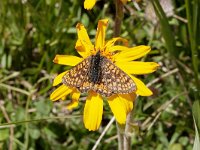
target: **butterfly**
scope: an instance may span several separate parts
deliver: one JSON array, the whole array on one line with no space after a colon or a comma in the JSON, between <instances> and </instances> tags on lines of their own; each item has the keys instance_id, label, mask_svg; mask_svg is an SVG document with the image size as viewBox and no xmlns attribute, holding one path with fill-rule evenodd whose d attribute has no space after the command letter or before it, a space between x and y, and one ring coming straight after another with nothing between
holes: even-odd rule
<instances>
[{"instance_id":1,"label":"butterfly","mask_svg":"<svg viewBox=\"0 0 200 150\"><path fill-rule=\"evenodd\" d=\"M99 51L94 55L92 55L88 57L68 71L63 77L61 82L67 86L77 88L81 93L85 93L89 91L89 90L93 90L95 92L100 94L105 97L109 97L113 95L114 94L127 94L132 92L136 90L136 86L133 80L123 71L119 68L110 60L104 56L101 55L100 51Z\"/></svg>"}]
</instances>

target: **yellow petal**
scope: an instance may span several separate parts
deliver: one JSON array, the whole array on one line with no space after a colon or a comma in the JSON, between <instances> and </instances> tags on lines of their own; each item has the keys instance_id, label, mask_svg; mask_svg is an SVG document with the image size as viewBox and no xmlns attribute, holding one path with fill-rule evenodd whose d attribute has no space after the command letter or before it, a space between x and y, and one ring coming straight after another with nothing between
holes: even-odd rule
<instances>
[{"instance_id":1,"label":"yellow petal","mask_svg":"<svg viewBox=\"0 0 200 150\"><path fill-rule=\"evenodd\" d=\"M157 70L157 69L159 65L157 63L153 62L145 62L134 61L130 62L125 62L127 63L121 62L116 62L115 64L121 69L128 74L137 74L135 75L146 74L151 73Z\"/></svg>"},{"instance_id":2,"label":"yellow petal","mask_svg":"<svg viewBox=\"0 0 200 150\"><path fill-rule=\"evenodd\" d=\"M78 105L78 101L73 101L67 105L67 109L70 110L76 108Z\"/></svg>"},{"instance_id":3,"label":"yellow petal","mask_svg":"<svg viewBox=\"0 0 200 150\"><path fill-rule=\"evenodd\" d=\"M124 46L118 45L115 46L113 46L109 48L110 53L111 52L120 51L125 51L130 49Z\"/></svg>"},{"instance_id":4,"label":"yellow petal","mask_svg":"<svg viewBox=\"0 0 200 150\"><path fill-rule=\"evenodd\" d=\"M118 123L123 124L125 124L127 115L133 108L133 103L135 99L136 95L135 93L131 93L129 94L120 94L116 95L118 94L112 96L108 98L108 102L111 109Z\"/></svg>"},{"instance_id":5,"label":"yellow petal","mask_svg":"<svg viewBox=\"0 0 200 150\"><path fill-rule=\"evenodd\" d=\"M81 93L76 89L75 88L72 92L71 99L72 97L72 102L71 103L67 105L67 109L69 109L69 110L74 108L78 106L78 104L80 96Z\"/></svg>"},{"instance_id":6,"label":"yellow petal","mask_svg":"<svg viewBox=\"0 0 200 150\"><path fill-rule=\"evenodd\" d=\"M50 96L50 98L53 102L54 101L58 100L66 96L71 93L73 89L68 87L63 84L64 85L62 85L55 90Z\"/></svg>"},{"instance_id":7,"label":"yellow petal","mask_svg":"<svg viewBox=\"0 0 200 150\"><path fill-rule=\"evenodd\" d=\"M82 44L80 39L78 39L76 43L75 49L76 49L80 56L84 57L82 58L87 58L90 54L90 52L88 52L84 45L84 43Z\"/></svg>"},{"instance_id":8,"label":"yellow petal","mask_svg":"<svg viewBox=\"0 0 200 150\"><path fill-rule=\"evenodd\" d=\"M80 93L81 94L77 89L74 89L72 93L72 97L71 95L72 101L78 101L80 97Z\"/></svg>"},{"instance_id":9,"label":"yellow petal","mask_svg":"<svg viewBox=\"0 0 200 150\"><path fill-rule=\"evenodd\" d=\"M130 48L126 47L123 47L123 51L120 52L114 55L114 59L117 63L117 61L120 62L131 61L139 58L147 54L151 49L149 46L138 46Z\"/></svg>"},{"instance_id":10,"label":"yellow petal","mask_svg":"<svg viewBox=\"0 0 200 150\"><path fill-rule=\"evenodd\" d=\"M95 47L97 51L103 49L103 48L105 44L105 38L106 30L108 23L108 19L101 19L103 20L99 20L98 23L97 31L95 39L96 44L95 42Z\"/></svg>"},{"instance_id":11,"label":"yellow petal","mask_svg":"<svg viewBox=\"0 0 200 150\"><path fill-rule=\"evenodd\" d=\"M107 41L105 46L106 50L106 51L111 52L112 52L116 51L120 49L121 51L121 49L113 45L117 42L121 42L124 44L122 45L128 46L128 41L125 39L120 37L116 37L114 38L110 39L112 40Z\"/></svg>"},{"instance_id":12,"label":"yellow petal","mask_svg":"<svg viewBox=\"0 0 200 150\"><path fill-rule=\"evenodd\" d=\"M62 81L63 76L69 71L64 71L66 72L61 73L55 77L53 82L53 86L55 86L61 83Z\"/></svg>"},{"instance_id":13,"label":"yellow petal","mask_svg":"<svg viewBox=\"0 0 200 150\"><path fill-rule=\"evenodd\" d=\"M84 26L80 23L78 23L76 27L77 29L78 39L76 43L76 46L75 47L78 53L84 58L88 57L93 49L94 49L94 47L91 42L88 35L86 30Z\"/></svg>"},{"instance_id":14,"label":"yellow petal","mask_svg":"<svg viewBox=\"0 0 200 150\"><path fill-rule=\"evenodd\" d=\"M67 95L63 97L60 99L64 101L65 100L66 100Z\"/></svg>"},{"instance_id":15,"label":"yellow petal","mask_svg":"<svg viewBox=\"0 0 200 150\"><path fill-rule=\"evenodd\" d=\"M123 103L117 95L114 95L110 97L109 96L108 101L109 105L118 123L123 124L125 124L126 120L127 113L126 112L126 108L123 104Z\"/></svg>"},{"instance_id":16,"label":"yellow petal","mask_svg":"<svg viewBox=\"0 0 200 150\"><path fill-rule=\"evenodd\" d=\"M133 108L134 101L136 97L136 95L133 91L133 93L125 94L118 94L118 95L121 100L122 102L123 100L124 105L126 108L126 113L128 114Z\"/></svg>"},{"instance_id":17,"label":"yellow petal","mask_svg":"<svg viewBox=\"0 0 200 150\"><path fill-rule=\"evenodd\" d=\"M86 128L90 131L94 131L98 129L100 125L102 119L103 107L103 102L102 97L98 94L92 91L90 91L88 96L86 102L84 109L84 123Z\"/></svg>"},{"instance_id":18,"label":"yellow petal","mask_svg":"<svg viewBox=\"0 0 200 150\"><path fill-rule=\"evenodd\" d=\"M151 96L153 94L151 90L147 87L146 86L142 81L131 75L130 76L133 80L135 83L137 88L136 93L137 94L143 96Z\"/></svg>"},{"instance_id":19,"label":"yellow petal","mask_svg":"<svg viewBox=\"0 0 200 150\"><path fill-rule=\"evenodd\" d=\"M81 62L81 61L84 59L76 56L68 55L56 55L53 61L55 63L65 65L74 66Z\"/></svg>"},{"instance_id":20,"label":"yellow petal","mask_svg":"<svg viewBox=\"0 0 200 150\"><path fill-rule=\"evenodd\" d=\"M88 10L89 10L93 8L96 2L96 0L85 0L84 3L84 8Z\"/></svg>"}]
</instances>

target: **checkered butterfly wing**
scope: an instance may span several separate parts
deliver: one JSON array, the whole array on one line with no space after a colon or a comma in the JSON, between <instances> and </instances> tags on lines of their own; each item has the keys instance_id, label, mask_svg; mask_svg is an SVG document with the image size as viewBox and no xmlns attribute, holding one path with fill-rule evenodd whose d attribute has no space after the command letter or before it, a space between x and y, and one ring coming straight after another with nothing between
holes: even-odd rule
<instances>
[{"instance_id":1,"label":"checkered butterfly wing","mask_svg":"<svg viewBox=\"0 0 200 150\"><path fill-rule=\"evenodd\" d=\"M101 72L102 70L102 79L101 83L107 87L107 91L103 91L103 95L107 97L111 96L113 94L127 94L132 92L136 90L136 86L133 80L124 72L119 68L112 62L108 59L104 57L102 63Z\"/></svg>"},{"instance_id":2,"label":"checkered butterfly wing","mask_svg":"<svg viewBox=\"0 0 200 150\"><path fill-rule=\"evenodd\" d=\"M136 86L132 79L125 73L113 63L110 60L103 56L101 56L100 69L97 71L101 71L99 72L100 78L99 76L99 81L93 82L91 81L91 77L93 77L93 74L91 74L91 70L97 66L92 66L95 64L91 64L92 62L93 57L89 57L85 59L70 70L63 76L62 82L66 85L70 87L74 87L78 89L81 93L87 92L90 90L92 90L102 95L103 96L108 97L114 94L125 94L130 93L136 90Z\"/></svg>"},{"instance_id":3,"label":"checkered butterfly wing","mask_svg":"<svg viewBox=\"0 0 200 150\"><path fill-rule=\"evenodd\" d=\"M91 57L88 57L68 71L63 77L62 79L62 83L66 85L66 86L73 87L77 88L79 91L83 93L89 91L87 90L91 89L91 85L92 86L90 82L89 84L88 74L90 66Z\"/></svg>"}]
</instances>

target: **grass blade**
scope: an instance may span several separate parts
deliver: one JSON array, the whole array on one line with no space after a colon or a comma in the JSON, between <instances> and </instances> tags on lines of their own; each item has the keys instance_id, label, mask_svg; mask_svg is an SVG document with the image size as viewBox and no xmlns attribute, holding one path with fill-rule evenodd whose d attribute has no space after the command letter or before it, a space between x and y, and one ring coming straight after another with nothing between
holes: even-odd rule
<instances>
[{"instance_id":1,"label":"grass blade","mask_svg":"<svg viewBox=\"0 0 200 150\"><path fill-rule=\"evenodd\" d=\"M177 55L176 50L175 39L170 26L167 18L165 13L158 0L153 0L151 1L152 3L157 16L159 19L161 27L161 31L164 39L165 41L166 47L170 55L174 57L174 56L176 57Z\"/></svg>"}]
</instances>

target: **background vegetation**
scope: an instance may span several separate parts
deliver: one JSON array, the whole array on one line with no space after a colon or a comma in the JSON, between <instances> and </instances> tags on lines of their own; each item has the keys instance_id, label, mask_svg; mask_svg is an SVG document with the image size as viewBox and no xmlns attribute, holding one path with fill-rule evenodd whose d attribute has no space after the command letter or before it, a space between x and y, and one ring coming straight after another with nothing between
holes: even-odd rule
<instances>
[{"instance_id":1,"label":"background vegetation","mask_svg":"<svg viewBox=\"0 0 200 150\"><path fill-rule=\"evenodd\" d=\"M82 120L82 115L84 103L84 96L83 96L78 108L72 111L66 110L66 105L71 100L59 101L54 103L49 100L49 95L54 89L52 86L52 80L57 74L67 69L67 68L60 65L56 65L52 61L56 54L77 54L74 48L77 37L75 27L78 22L84 23L91 38L94 39L98 19L109 18L110 24L107 31L107 39L111 38L113 34L115 11L114 1L100 0L91 11L83 9L83 0L1 0L0 2L0 149L29 149L60 150L91 149L94 145L111 118L112 114L106 102L105 103L103 120L101 128L96 132L90 132L85 129ZM131 2L124 6L124 17L121 30L121 36L129 40L130 46L139 45L149 45L153 48L149 55L141 60L158 62L161 66L155 73L139 77L148 84L154 93L151 97L138 97L134 116L135 124L139 127L139 131L132 134L132 141L133 149L163 150L167 149L174 150L192 150L196 132L196 139L198 139L198 129L200 129L200 124L199 115L200 111L199 98L200 93L199 70L199 59L198 55L200 47L200 9L200 5L198 0L175 0L171 1L167 0L161 1L163 9L160 6L158 0ZM113 123L99 144L97 149L117 149L117 131L115 123ZM198 140L196 140L196 146L198 146ZM195 118L196 127L193 118Z\"/></svg>"}]
</instances>

